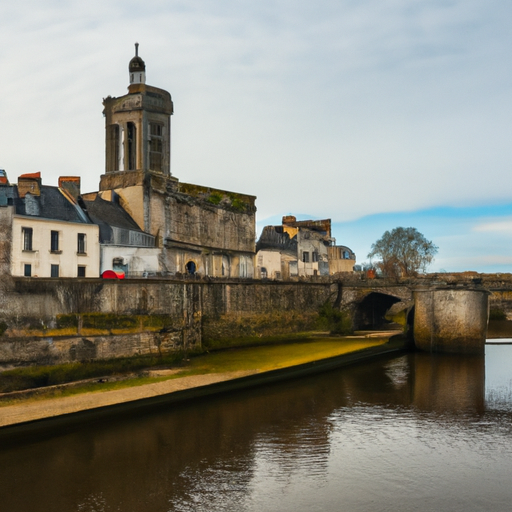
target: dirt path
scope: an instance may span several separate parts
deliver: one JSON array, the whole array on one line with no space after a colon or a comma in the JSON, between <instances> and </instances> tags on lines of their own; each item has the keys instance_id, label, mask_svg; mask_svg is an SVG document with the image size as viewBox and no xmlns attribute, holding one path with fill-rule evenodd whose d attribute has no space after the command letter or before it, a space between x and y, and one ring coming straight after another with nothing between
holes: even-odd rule
<instances>
[{"instance_id":1,"label":"dirt path","mask_svg":"<svg viewBox=\"0 0 512 512\"><path fill-rule=\"evenodd\" d=\"M87 393L61 398L53 398L20 405L7 406L0 408L0 427L12 425L83 411L95 409L108 406L162 395L184 390L205 386L238 378L258 373L258 370L250 370L212 374L198 375L172 379L156 383L110 391Z\"/></svg>"}]
</instances>

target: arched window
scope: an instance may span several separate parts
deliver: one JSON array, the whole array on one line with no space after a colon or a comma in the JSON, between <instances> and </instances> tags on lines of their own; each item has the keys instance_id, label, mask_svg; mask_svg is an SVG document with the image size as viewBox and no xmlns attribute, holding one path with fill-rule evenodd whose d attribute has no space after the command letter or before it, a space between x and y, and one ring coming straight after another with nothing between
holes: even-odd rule
<instances>
[{"instance_id":1,"label":"arched window","mask_svg":"<svg viewBox=\"0 0 512 512\"><path fill-rule=\"evenodd\" d=\"M188 274L193 275L196 273L196 264L192 261L188 261L185 267Z\"/></svg>"}]
</instances>

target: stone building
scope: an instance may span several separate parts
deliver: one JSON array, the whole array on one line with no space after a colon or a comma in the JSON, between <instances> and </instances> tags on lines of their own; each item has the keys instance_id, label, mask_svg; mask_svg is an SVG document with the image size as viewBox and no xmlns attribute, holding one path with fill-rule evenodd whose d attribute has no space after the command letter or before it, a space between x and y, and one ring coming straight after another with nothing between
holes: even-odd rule
<instances>
[{"instance_id":1,"label":"stone building","mask_svg":"<svg viewBox=\"0 0 512 512\"><path fill-rule=\"evenodd\" d=\"M175 110L171 96L166 90L146 85L146 66L138 54L138 44L129 66L129 79L128 94L120 97L108 97L103 101L106 126L106 161L105 174L101 176L99 193L85 196L86 201L94 201L97 194L104 201L118 201L142 231L154 237L155 245L160 251L158 271L164 274L186 273L212 276L237 277L253 277L255 245L255 197L203 186L181 183L171 172L171 116Z\"/></svg>"},{"instance_id":2,"label":"stone building","mask_svg":"<svg viewBox=\"0 0 512 512\"><path fill-rule=\"evenodd\" d=\"M355 255L347 246L336 246L331 234L331 219L298 221L294 216L284 216L280 226L265 226L256 247L256 277L274 279L289 279L301 276L324 276L340 272L352 271L355 263Z\"/></svg>"}]
</instances>

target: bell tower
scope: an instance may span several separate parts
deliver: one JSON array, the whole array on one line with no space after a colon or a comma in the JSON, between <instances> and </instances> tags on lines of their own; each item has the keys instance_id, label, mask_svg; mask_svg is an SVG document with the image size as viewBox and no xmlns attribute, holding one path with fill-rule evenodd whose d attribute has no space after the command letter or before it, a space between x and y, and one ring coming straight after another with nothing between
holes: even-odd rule
<instances>
[{"instance_id":1,"label":"bell tower","mask_svg":"<svg viewBox=\"0 0 512 512\"><path fill-rule=\"evenodd\" d=\"M146 64L138 54L138 43L135 43L135 55L129 63L129 79L128 94L120 97L106 97L103 102L106 125L106 175L138 171L154 173L167 177L171 177L170 166L171 126L170 117L173 113L173 104L171 96L167 91L146 84Z\"/></svg>"},{"instance_id":2,"label":"bell tower","mask_svg":"<svg viewBox=\"0 0 512 512\"><path fill-rule=\"evenodd\" d=\"M138 43L135 43L135 55L129 62L129 80L128 93L120 97L108 97L103 100L106 134L106 150L105 172L100 179L99 195L106 200L118 200L143 230L156 236L161 244L164 235L168 230L161 221L165 216L165 194L167 190L174 190L177 186L178 180L171 175L170 165L171 159L171 116L173 112L173 104L171 96L166 90L146 85L146 64L139 55Z\"/></svg>"}]
</instances>

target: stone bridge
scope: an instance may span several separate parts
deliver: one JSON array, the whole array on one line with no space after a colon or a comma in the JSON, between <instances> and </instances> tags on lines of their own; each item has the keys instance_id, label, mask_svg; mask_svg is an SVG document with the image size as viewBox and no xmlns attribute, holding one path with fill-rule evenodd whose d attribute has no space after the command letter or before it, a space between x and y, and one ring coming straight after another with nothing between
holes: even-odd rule
<instances>
[{"instance_id":1,"label":"stone bridge","mask_svg":"<svg viewBox=\"0 0 512 512\"><path fill-rule=\"evenodd\" d=\"M338 286L337 306L352 316L354 330L404 328L414 340L418 347L430 351L465 352L483 352L487 329L489 307L504 320L512 321L512 274L478 274L474 272L452 274L433 274L407 279L369 279L362 275L346 275L337 280Z\"/></svg>"}]
</instances>

